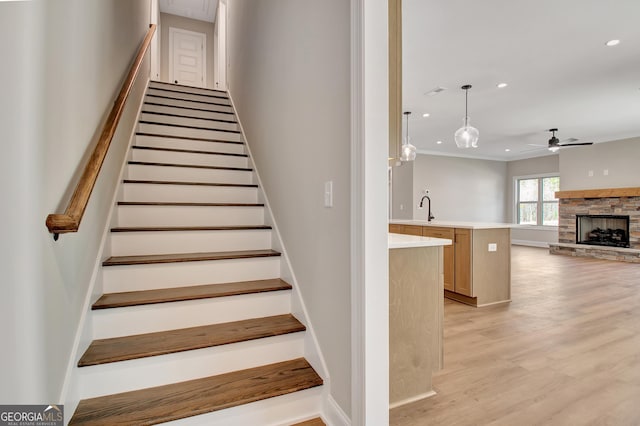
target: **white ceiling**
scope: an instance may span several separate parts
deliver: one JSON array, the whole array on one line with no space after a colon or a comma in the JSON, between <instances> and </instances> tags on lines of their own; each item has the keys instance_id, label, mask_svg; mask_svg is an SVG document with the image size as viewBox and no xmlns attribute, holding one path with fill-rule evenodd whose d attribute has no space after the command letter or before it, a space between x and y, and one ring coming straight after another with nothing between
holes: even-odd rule
<instances>
[{"instance_id":1,"label":"white ceiling","mask_svg":"<svg viewBox=\"0 0 640 426\"><path fill-rule=\"evenodd\" d=\"M213 23L215 19L218 0L159 0L160 11L164 13L181 16L189 18Z\"/></svg>"},{"instance_id":2,"label":"white ceiling","mask_svg":"<svg viewBox=\"0 0 640 426\"><path fill-rule=\"evenodd\" d=\"M580 142L603 142L640 135L640 0L403 0L403 109L412 112L409 131L412 142L420 152L503 160L510 160L551 154L544 148L535 148L527 144L546 144L550 136L546 129L558 127L558 139L578 138ZM467 83L474 86L469 92L469 114L472 125L480 131L479 148L464 150L456 148L452 135L462 124L465 104L464 91L459 87ZM439 85L448 89L432 97L424 94ZM614 47L605 47L605 41L618 38L622 42ZM500 90L495 86L504 81L510 85ZM422 113L430 113L430 117L424 119Z\"/></svg>"}]
</instances>

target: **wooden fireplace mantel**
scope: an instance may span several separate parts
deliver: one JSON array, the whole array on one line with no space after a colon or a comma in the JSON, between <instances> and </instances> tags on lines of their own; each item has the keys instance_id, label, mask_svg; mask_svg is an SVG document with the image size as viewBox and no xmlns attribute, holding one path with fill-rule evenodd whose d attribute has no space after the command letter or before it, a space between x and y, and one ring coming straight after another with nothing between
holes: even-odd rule
<instances>
[{"instance_id":1,"label":"wooden fireplace mantel","mask_svg":"<svg viewBox=\"0 0 640 426\"><path fill-rule=\"evenodd\" d=\"M628 188L607 188L601 189L579 190L557 191L555 194L556 198L561 199L591 198L604 198L627 197L640 197L640 187L630 187Z\"/></svg>"}]
</instances>

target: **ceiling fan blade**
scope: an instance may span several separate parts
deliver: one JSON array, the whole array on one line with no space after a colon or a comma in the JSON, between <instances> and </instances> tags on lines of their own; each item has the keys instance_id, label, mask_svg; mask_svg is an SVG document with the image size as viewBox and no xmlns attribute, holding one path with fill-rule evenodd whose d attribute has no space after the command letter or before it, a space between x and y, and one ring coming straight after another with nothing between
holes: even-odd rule
<instances>
[{"instance_id":1,"label":"ceiling fan blade","mask_svg":"<svg viewBox=\"0 0 640 426\"><path fill-rule=\"evenodd\" d=\"M538 144L534 144L530 143L526 145L530 146L539 147L543 147L545 148L549 145Z\"/></svg>"},{"instance_id":2,"label":"ceiling fan blade","mask_svg":"<svg viewBox=\"0 0 640 426\"><path fill-rule=\"evenodd\" d=\"M575 143L561 144L558 146L562 147L577 146L593 145L593 142L585 142L581 143Z\"/></svg>"},{"instance_id":3,"label":"ceiling fan blade","mask_svg":"<svg viewBox=\"0 0 640 426\"><path fill-rule=\"evenodd\" d=\"M563 140L560 141L560 144L563 144L577 142L579 139L571 137L572 138L567 138Z\"/></svg>"}]
</instances>

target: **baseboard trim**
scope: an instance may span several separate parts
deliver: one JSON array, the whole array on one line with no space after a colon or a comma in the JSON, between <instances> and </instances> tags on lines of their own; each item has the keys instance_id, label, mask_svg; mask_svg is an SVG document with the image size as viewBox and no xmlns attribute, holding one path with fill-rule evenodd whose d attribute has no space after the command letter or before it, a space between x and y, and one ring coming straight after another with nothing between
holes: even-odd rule
<instances>
[{"instance_id":1,"label":"baseboard trim","mask_svg":"<svg viewBox=\"0 0 640 426\"><path fill-rule=\"evenodd\" d=\"M444 290L444 297L449 299L475 307L477 307L477 298L475 297L471 297L457 293L449 291L450 290Z\"/></svg>"},{"instance_id":2,"label":"baseboard trim","mask_svg":"<svg viewBox=\"0 0 640 426\"><path fill-rule=\"evenodd\" d=\"M512 239L511 242L512 245L527 246L533 247L548 248L550 243L546 242L527 240L522 240Z\"/></svg>"},{"instance_id":3,"label":"baseboard trim","mask_svg":"<svg viewBox=\"0 0 640 426\"><path fill-rule=\"evenodd\" d=\"M511 301L511 299L508 299L504 300L483 304L478 304L477 306L478 308L483 307L498 305L508 303L512 302Z\"/></svg>"},{"instance_id":4,"label":"baseboard trim","mask_svg":"<svg viewBox=\"0 0 640 426\"><path fill-rule=\"evenodd\" d=\"M331 395L327 394L325 398L323 398L323 412L322 418L325 423L332 426L351 426L351 420L333 398Z\"/></svg>"},{"instance_id":5,"label":"baseboard trim","mask_svg":"<svg viewBox=\"0 0 640 426\"><path fill-rule=\"evenodd\" d=\"M436 392L432 390L431 391L421 394L417 395L413 397L398 401L394 403L389 405L390 410L391 409L414 402L434 396Z\"/></svg>"}]
</instances>

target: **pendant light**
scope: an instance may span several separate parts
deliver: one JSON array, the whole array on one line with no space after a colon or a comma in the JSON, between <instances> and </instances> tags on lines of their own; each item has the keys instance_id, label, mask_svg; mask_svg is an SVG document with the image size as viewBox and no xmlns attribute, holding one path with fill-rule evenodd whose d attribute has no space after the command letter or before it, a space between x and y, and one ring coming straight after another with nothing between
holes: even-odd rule
<instances>
[{"instance_id":1,"label":"pendant light","mask_svg":"<svg viewBox=\"0 0 640 426\"><path fill-rule=\"evenodd\" d=\"M468 108L468 90L472 88L472 86L467 84L461 87L461 89L465 90L465 116L463 120L463 126L456 131L454 136L455 142L458 148L478 148L479 131L474 127L469 125Z\"/></svg>"},{"instance_id":2,"label":"pendant light","mask_svg":"<svg viewBox=\"0 0 640 426\"><path fill-rule=\"evenodd\" d=\"M403 162L407 162L414 161L416 157L417 153L416 151L416 147L410 143L409 134L409 116L412 112L404 112L406 119L406 136L403 142L402 147L400 160Z\"/></svg>"}]
</instances>

